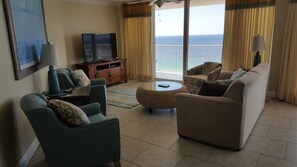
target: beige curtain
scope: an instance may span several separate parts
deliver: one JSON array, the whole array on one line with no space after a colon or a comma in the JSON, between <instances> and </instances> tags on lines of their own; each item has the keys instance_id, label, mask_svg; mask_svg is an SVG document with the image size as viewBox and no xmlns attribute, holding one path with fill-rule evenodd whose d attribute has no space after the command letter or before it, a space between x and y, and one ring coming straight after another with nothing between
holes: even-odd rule
<instances>
[{"instance_id":1,"label":"beige curtain","mask_svg":"<svg viewBox=\"0 0 297 167\"><path fill-rule=\"evenodd\" d=\"M297 58L297 4L297 0L293 1L291 1L288 14L285 33L285 37L283 47L281 66L279 82L277 92L277 96L278 98L286 101L289 102L297 104L297 64L296 66Z\"/></svg>"},{"instance_id":2,"label":"beige curtain","mask_svg":"<svg viewBox=\"0 0 297 167\"><path fill-rule=\"evenodd\" d=\"M151 35L152 37L152 31L151 6L148 6L148 2L143 3L127 4L123 5L124 25L124 55L123 57L127 59L127 72L128 78L132 79L145 80L152 80L152 40Z\"/></svg>"},{"instance_id":3,"label":"beige curtain","mask_svg":"<svg viewBox=\"0 0 297 167\"><path fill-rule=\"evenodd\" d=\"M241 66L247 68L252 68L255 52L251 52L251 42L253 37L257 35L264 36L264 40L266 44L267 50L261 52L261 58L262 62L270 62L270 58L272 43L273 28L274 22L275 9L274 4L274 0L226 0L225 25L223 47L223 51L222 62L224 71L228 71L233 70Z\"/></svg>"}]
</instances>

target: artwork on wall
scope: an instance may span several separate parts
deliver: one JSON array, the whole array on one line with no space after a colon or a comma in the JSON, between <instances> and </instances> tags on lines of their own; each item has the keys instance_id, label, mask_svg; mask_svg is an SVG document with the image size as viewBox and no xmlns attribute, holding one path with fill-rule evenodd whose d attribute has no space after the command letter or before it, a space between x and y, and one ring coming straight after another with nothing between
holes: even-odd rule
<instances>
[{"instance_id":1,"label":"artwork on wall","mask_svg":"<svg viewBox=\"0 0 297 167\"><path fill-rule=\"evenodd\" d=\"M43 67L39 64L40 60L41 46L47 43L47 38L45 24L43 5L43 0L3 0L5 8L7 24L9 33L11 47L13 60L14 64L15 76L18 81Z\"/></svg>"}]
</instances>

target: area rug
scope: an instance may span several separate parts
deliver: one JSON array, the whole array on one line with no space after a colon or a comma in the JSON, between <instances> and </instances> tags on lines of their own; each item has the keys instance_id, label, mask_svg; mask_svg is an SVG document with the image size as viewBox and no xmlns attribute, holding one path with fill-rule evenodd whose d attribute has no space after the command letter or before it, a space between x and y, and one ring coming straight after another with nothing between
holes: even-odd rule
<instances>
[{"instance_id":1,"label":"area rug","mask_svg":"<svg viewBox=\"0 0 297 167\"><path fill-rule=\"evenodd\" d=\"M136 88L146 82L135 81L133 80L126 83L124 83L112 86L107 88L107 104L115 106L129 109L139 105L139 104L136 98L136 90L138 89Z\"/></svg>"}]
</instances>

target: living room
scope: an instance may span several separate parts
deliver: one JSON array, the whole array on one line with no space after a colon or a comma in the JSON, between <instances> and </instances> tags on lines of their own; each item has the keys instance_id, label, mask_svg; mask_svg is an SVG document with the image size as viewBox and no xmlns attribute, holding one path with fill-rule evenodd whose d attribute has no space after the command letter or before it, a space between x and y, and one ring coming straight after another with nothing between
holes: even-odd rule
<instances>
[{"instance_id":1,"label":"living room","mask_svg":"<svg viewBox=\"0 0 297 167\"><path fill-rule=\"evenodd\" d=\"M1 75L2 81L0 103L0 166L14 166L18 165L32 144L37 139L31 127L29 122L19 106L19 99L26 94L34 92L42 92L48 89L47 74L48 68L43 68L36 72L20 80L16 80L15 77L12 57L12 53L10 47L9 35L5 18L4 5L5 4L1 3L1 34L1 49L2 53L1 60ZM105 2L83 3L79 3L71 1L51 0L44 0L44 9L47 34L49 41L58 47L60 63L60 65L55 68L70 67L74 64L83 62L83 50L81 44L81 34L85 32L106 33L115 33L119 34L123 33L121 27L121 21L122 10L120 5ZM285 32L287 13L290 1L288 0L275 0L275 17L272 48L270 63L270 76L268 86L268 95L272 97L275 96L276 90L278 85L281 62ZM123 51L123 40L118 34L118 54L120 58ZM114 115L116 108L109 106L111 111ZM292 166L297 165L289 161Z\"/></svg>"}]
</instances>

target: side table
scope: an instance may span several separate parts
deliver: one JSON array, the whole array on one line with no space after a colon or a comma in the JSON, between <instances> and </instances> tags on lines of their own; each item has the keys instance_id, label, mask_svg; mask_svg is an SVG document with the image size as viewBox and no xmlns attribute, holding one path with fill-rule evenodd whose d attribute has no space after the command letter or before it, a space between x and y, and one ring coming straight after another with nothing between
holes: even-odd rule
<instances>
[{"instance_id":1,"label":"side table","mask_svg":"<svg viewBox=\"0 0 297 167\"><path fill-rule=\"evenodd\" d=\"M89 100L90 90L92 88L88 87L79 87L75 88L72 88L72 90L64 95L60 96L53 96L45 95L49 98L47 99L58 99L62 100L67 101L74 104L79 106L80 105L89 104ZM80 103L83 102L83 104Z\"/></svg>"}]
</instances>

